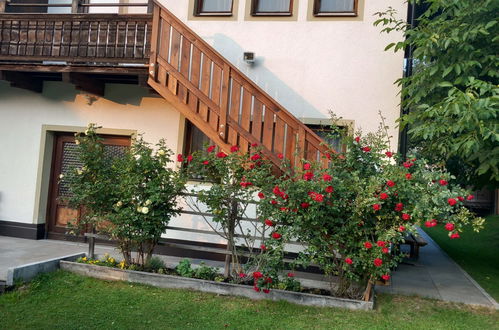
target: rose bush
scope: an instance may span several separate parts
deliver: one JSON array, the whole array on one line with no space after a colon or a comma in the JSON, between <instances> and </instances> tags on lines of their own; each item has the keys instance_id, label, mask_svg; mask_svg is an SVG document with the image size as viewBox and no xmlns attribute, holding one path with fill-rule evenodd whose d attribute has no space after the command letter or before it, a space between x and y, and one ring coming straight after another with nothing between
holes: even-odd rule
<instances>
[{"instance_id":1,"label":"rose bush","mask_svg":"<svg viewBox=\"0 0 499 330\"><path fill-rule=\"evenodd\" d=\"M429 226L442 225L448 230L450 238L458 238L463 225L471 223L478 230L484 219L476 218L463 204L464 200L472 198L465 189L447 183L453 178L443 169L429 165L425 160L412 157L401 159L391 151L384 130L380 129L377 133L343 138L347 151L326 155L331 159L330 166L324 170L320 163L304 162L300 168L289 169L280 177L261 191L263 197L260 207L262 218L273 223L272 239L284 243L284 238L293 238L305 244L300 259L306 263L316 263L331 279L331 288L335 295L368 298L371 286L379 279L388 280L392 269L401 261L402 256L394 251L397 244L403 242L407 233L417 233L417 226Z\"/></svg>"},{"instance_id":2,"label":"rose bush","mask_svg":"<svg viewBox=\"0 0 499 330\"><path fill-rule=\"evenodd\" d=\"M85 211L78 226L81 228L91 226L98 232L109 236L117 242L127 264L135 263L144 266L151 257L154 248L165 231L170 219L179 213L180 209L177 204L177 197L184 189L186 178L184 171L178 171L173 168L171 157L173 153L162 139L154 148L140 137L135 140L130 148L125 151L121 157L110 158L105 155L103 145L96 131L97 127L91 123L84 134L77 135L76 140L80 150L80 158L84 166L73 170L68 178L72 195L68 202L75 208L83 208ZM132 259L132 251L137 251L137 259Z\"/></svg>"}]
</instances>

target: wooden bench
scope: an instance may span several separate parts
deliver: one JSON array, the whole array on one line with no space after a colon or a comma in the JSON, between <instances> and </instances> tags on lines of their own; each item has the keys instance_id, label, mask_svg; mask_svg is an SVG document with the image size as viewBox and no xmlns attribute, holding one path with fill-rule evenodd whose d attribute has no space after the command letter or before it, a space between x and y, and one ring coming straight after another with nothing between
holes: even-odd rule
<instances>
[{"instance_id":1,"label":"wooden bench","mask_svg":"<svg viewBox=\"0 0 499 330\"><path fill-rule=\"evenodd\" d=\"M405 242L401 244L406 244L410 246L410 258L415 258L416 260L419 256L419 248L427 245L428 244L425 239L420 236L417 236L412 233L409 233L405 238Z\"/></svg>"}]
</instances>

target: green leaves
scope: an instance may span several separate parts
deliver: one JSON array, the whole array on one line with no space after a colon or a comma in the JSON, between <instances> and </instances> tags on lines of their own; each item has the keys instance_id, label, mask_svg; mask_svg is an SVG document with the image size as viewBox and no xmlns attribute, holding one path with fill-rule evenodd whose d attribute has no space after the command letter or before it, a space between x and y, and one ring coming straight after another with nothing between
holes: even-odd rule
<instances>
[{"instance_id":1,"label":"green leaves","mask_svg":"<svg viewBox=\"0 0 499 330\"><path fill-rule=\"evenodd\" d=\"M414 49L413 55L414 73L397 81L402 87L402 105L411 112L400 119L401 128L409 125L412 144L418 147L425 156L436 161L446 161L460 157L463 164L474 169L474 175L458 176L462 183L479 185L478 178L488 182L492 186L497 186L499 181L497 161L490 157L477 158L475 154L491 154L498 141L491 132L498 132L498 88L499 46L497 39L499 32L497 13L499 9L499 2L492 0L463 0L457 1L434 0L427 2L428 8L417 21L417 26L404 28L403 32L406 39L404 44ZM397 20L394 10L390 8L384 13L377 13L378 19L374 24L384 26L383 32L389 33L401 26L403 20ZM392 43L387 46L386 50L403 50Z\"/></svg>"}]
</instances>

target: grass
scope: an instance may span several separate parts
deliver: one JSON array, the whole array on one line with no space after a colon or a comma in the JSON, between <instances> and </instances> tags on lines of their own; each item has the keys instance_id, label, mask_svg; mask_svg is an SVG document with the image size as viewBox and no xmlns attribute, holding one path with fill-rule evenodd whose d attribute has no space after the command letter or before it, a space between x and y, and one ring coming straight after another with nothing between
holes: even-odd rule
<instances>
[{"instance_id":1,"label":"grass","mask_svg":"<svg viewBox=\"0 0 499 330\"><path fill-rule=\"evenodd\" d=\"M413 297L382 295L378 297L376 311L352 311L340 309L308 307L295 305L285 302L257 301L233 297L225 297L191 291L162 289L122 282L109 282L85 277L62 271L58 271L50 274L44 274L30 284L19 288L15 291L0 296L0 329L188 329L221 329L225 328L246 329L431 329L499 329L499 312L486 309Z\"/></svg>"},{"instance_id":2,"label":"grass","mask_svg":"<svg viewBox=\"0 0 499 330\"><path fill-rule=\"evenodd\" d=\"M440 226L432 228L425 228L425 230L438 245L469 274L497 301L499 301L499 216L490 216L486 218L485 227L480 233L473 232L470 227L460 235L461 239L450 240L448 236L448 232Z\"/></svg>"}]
</instances>

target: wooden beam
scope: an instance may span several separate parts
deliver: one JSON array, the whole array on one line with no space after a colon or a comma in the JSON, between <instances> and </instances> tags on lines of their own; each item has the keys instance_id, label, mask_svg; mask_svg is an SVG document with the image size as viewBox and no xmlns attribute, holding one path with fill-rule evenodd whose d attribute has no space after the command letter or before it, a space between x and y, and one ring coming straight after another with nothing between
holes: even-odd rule
<instances>
[{"instance_id":1,"label":"wooden beam","mask_svg":"<svg viewBox=\"0 0 499 330\"><path fill-rule=\"evenodd\" d=\"M0 64L0 70L28 72L73 72L90 73L101 74L132 75L147 75L147 65L140 67L117 67L111 66L107 67L99 66L88 66L66 65L46 65L42 64L38 65L18 64L8 63L10 64Z\"/></svg>"},{"instance_id":2,"label":"wooden beam","mask_svg":"<svg viewBox=\"0 0 499 330\"><path fill-rule=\"evenodd\" d=\"M100 96L104 96L105 90L105 83L101 80L96 79L90 75L82 73L72 72L66 73L62 73L62 81L65 82L70 83L75 85L76 89L84 91Z\"/></svg>"},{"instance_id":3,"label":"wooden beam","mask_svg":"<svg viewBox=\"0 0 499 330\"><path fill-rule=\"evenodd\" d=\"M43 92L43 80L39 78L33 76L33 74L20 72L10 71L1 71L1 74L0 78L9 82L12 87L15 87L28 90L39 93Z\"/></svg>"}]
</instances>

